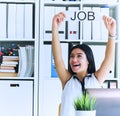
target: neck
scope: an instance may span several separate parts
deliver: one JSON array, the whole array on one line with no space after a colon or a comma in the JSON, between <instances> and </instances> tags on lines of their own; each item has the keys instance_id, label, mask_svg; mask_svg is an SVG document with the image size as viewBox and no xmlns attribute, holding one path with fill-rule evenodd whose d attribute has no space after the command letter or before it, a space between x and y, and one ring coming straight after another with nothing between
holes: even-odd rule
<instances>
[{"instance_id":1,"label":"neck","mask_svg":"<svg viewBox=\"0 0 120 116\"><path fill-rule=\"evenodd\" d=\"M76 74L80 81L84 81L83 80L88 73L86 72L84 73L80 73Z\"/></svg>"}]
</instances>

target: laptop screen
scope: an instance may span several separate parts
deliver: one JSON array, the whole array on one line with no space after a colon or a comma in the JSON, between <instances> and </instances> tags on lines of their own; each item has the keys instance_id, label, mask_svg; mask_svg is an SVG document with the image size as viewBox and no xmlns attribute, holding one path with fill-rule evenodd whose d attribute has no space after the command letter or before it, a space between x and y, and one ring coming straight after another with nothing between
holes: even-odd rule
<instances>
[{"instance_id":1,"label":"laptop screen","mask_svg":"<svg viewBox=\"0 0 120 116\"><path fill-rule=\"evenodd\" d=\"M97 98L96 99L96 116L120 116L120 89L87 89L87 90L91 97Z\"/></svg>"}]
</instances>

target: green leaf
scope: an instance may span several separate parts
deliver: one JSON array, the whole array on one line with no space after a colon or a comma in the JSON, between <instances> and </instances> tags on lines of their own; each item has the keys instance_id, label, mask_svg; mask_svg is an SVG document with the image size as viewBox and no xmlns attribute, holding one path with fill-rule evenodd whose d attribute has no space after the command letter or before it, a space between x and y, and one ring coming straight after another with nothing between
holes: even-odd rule
<instances>
[{"instance_id":1,"label":"green leaf","mask_svg":"<svg viewBox=\"0 0 120 116\"><path fill-rule=\"evenodd\" d=\"M88 93L84 93L81 97L76 98L74 101L74 108L77 110L94 110L95 109L96 99L95 98L91 98Z\"/></svg>"}]
</instances>

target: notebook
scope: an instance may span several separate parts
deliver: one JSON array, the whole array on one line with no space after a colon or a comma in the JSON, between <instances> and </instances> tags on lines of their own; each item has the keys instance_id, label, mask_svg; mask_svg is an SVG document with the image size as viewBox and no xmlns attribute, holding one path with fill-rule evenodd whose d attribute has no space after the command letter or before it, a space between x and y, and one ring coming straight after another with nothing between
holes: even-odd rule
<instances>
[{"instance_id":1,"label":"notebook","mask_svg":"<svg viewBox=\"0 0 120 116\"><path fill-rule=\"evenodd\" d=\"M91 97L95 97L96 99L96 116L120 116L120 89L105 89L101 88L103 89L87 89L87 90Z\"/></svg>"}]
</instances>

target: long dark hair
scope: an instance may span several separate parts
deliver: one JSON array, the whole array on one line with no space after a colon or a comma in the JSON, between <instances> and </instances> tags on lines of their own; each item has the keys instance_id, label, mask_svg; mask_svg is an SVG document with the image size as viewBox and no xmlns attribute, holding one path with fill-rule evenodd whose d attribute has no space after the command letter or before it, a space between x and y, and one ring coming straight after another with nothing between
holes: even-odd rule
<instances>
[{"instance_id":1,"label":"long dark hair","mask_svg":"<svg viewBox=\"0 0 120 116\"><path fill-rule=\"evenodd\" d=\"M69 56L69 61L70 59L70 55L73 50L77 48L81 49L82 50L83 50L86 55L87 59L89 63L87 71L89 73L94 73L96 71L94 58L92 50L88 45L84 44L78 44L74 46L70 49ZM72 70L70 66L70 63L69 66L69 70L71 74L75 74Z\"/></svg>"}]
</instances>

